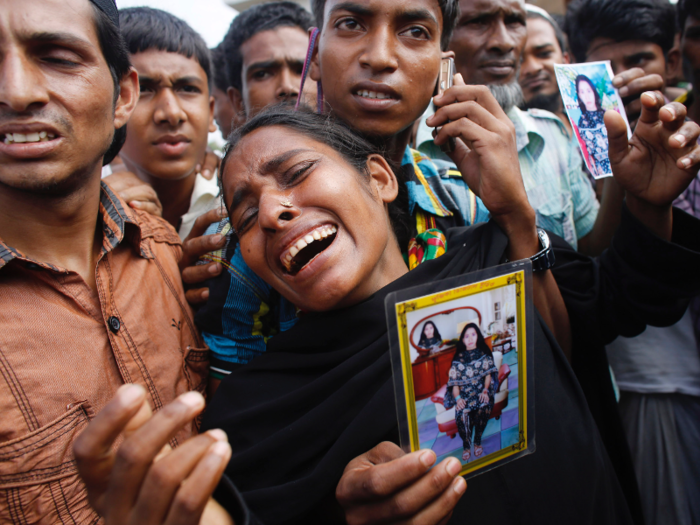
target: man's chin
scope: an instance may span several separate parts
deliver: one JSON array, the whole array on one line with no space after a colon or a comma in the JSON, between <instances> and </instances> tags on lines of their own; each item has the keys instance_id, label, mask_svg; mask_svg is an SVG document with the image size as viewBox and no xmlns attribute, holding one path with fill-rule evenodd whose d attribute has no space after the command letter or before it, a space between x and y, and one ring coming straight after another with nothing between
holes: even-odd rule
<instances>
[{"instance_id":1,"label":"man's chin","mask_svg":"<svg viewBox=\"0 0 700 525\"><path fill-rule=\"evenodd\" d=\"M96 162L95 165L69 170L44 165L39 168L26 166L13 176L9 169L5 171L0 179L0 187L11 190L43 197L48 197L62 199L70 196L81 190L92 177L99 178L101 174L101 162ZM42 174L37 177L37 173Z\"/></svg>"},{"instance_id":2,"label":"man's chin","mask_svg":"<svg viewBox=\"0 0 700 525\"><path fill-rule=\"evenodd\" d=\"M528 101L525 102L522 107L525 109L542 109L556 114L562 110L562 103L560 95L557 91L550 94L543 94L541 93L534 96Z\"/></svg>"}]
</instances>

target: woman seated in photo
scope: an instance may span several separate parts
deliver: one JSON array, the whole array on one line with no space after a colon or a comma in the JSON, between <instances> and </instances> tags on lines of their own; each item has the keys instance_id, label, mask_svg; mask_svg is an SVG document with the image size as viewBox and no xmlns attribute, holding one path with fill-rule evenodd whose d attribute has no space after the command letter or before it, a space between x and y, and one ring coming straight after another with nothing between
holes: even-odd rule
<instances>
[{"instance_id":1,"label":"woman seated in photo","mask_svg":"<svg viewBox=\"0 0 700 525\"><path fill-rule=\"evenodd\" d=\"M446 409L456 406L455 418L459 434L463 441L463 460L469 460L471 456L472 433L474 435L474 455L479 458L483 452L481 438L487 424L494 405L494 397L498 387L498 370L495 365L492 351L488 346L478 326L474 323L469 323L462 329L450 370L444 400L444 405Z\"/></svg>"},{"instance_id":2,"label":"woman seated in photo","mask_svg":"<svg viewBox=\"0 0 700 525\"><path fill-rule=\"evenodd\" d=\"M400 182L379 148L326 116L273 108L254 116L234 133L219 170L225 203L243 258L253 271L304 312L295 326L269 340L267 352L225 378L205 411L201 430L224 429L233 453L215 498L232 512L242 504L233 486L263 524L300 523L394 522L428 509L441 514L432 523L486 521L493 523L632 523L630 507L638 503L628 488L634 479L623 434L597 427L587 400L567 358L542 316L542 291L551 277L571 319L574 365L583 366L598 398L594 409L617 414L604 346L619 334L639 334L649 322L672 324L684 314L688 298L700 292L700 223L669 205L691 180L696 169L685 171L672 162L641 164L635 156L619 155L615 175L628 194L619 231L609 250L596 260L579 254L560 238L551 235L557 265L533 274L533 294L536 311L533 329L534 388L528 393L536 419L536 452L475 477L461 501L448 494L457 493L457 480L443 493L428 496L420 487L435 488L431 480L456 462L449 456L426 473L429 463L408 482L387 491L388 478L361 478L402 459L384 302L389 293L534 256L543 249L518 167L514 141L501 111L480 115L481 132L460 134L474 156L471 185L492 212L491 222L447 231L447 253L409 272L394 233L407 215L395 202ZM658 150L670 149L667 142L683 125L693 144L700 132L693 123L645 126L643 117L636 131ZM76 454L94 502L106 485L104 455L83 452ZM112 440L119 434L119 426L101 413L83 434L92 441L106 427ZM146 467L136 462L137 475L111 480L110 492L118 495L122 483L142 483L153 459L145 456ZM146 423L123 444L133 451L159 427ZM480 141L494 128L504 137L479 150ZM691 146L672 151L679 164L695 149ZM461 336L467 353L473 352L469 327ZM619 454L608 454L603 439L620 444ZM635 186L640 177L655 185ZM125 471L118 456L114 469ZM94 450L110 450L110 442ZM613 122L620 133L625 123ZM653 214L646 198L656 203ZM455 125L478 126L472 121Z\"/></svg>"},{"instance_id":3,"label":"woman seated in photo","mask_svg":"<svg viewBox=\"0 0 700 525\"><path fill-rule=\"evenodd\" d=\"M430 352L435 352L443 345L443 341L439 331L432 321L427 321L423 327L419 341L417 345L419 347Z\"/></svg>"}]
</instances>

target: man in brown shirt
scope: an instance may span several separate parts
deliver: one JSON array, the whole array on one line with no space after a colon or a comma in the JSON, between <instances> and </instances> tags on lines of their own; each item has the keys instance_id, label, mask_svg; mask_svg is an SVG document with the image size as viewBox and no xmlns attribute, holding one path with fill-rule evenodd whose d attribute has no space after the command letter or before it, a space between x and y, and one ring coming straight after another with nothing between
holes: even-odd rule
<instances>
[{"instance_id":1,"label":"man in brown shirt","mask_svg":"<svg viewBox=\"0 0 700 525\"><path fill-rule=\"evenodd\" d=\"M73 440L123 383L135 383L144 387L150 407L156 411L188 390L204 391L209 354L194 326L179 276L180 237L162 220L128 207L100 181L101 166L118 150L120 134L138 99L138 81L119 34L116 8L112 0L3 0L0 4L0 415L0 523L93 523L98 518L88 504L82 482L78 478L72 451ZM169 443L174 447L197 431L192 424L176 433Z\"/></svg>"}]
</instances>

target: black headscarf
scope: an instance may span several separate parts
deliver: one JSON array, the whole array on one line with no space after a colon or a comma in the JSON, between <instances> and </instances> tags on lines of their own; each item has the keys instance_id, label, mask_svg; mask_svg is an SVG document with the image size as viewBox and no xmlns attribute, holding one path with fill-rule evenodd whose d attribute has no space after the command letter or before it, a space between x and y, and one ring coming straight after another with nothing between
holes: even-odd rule
<instances>
[{"instance_id":1,"label":"black headscarf","mask_svg":"<svg viewBox=\"0 0 700 525\"><path fill-rule=\"evenodd\" d=\"M492 523L628 523L641 521L635 477L616 407L604 346L618 334L640 334L646 323L671 324L686 310L687 298L700 292L700 222L679 212L674 215L674 240L686 247L666 243L648 233L625 209L620 229L611 249L596 261L579 254L561 239L552 236L557 262L555 274L572 321L575 367L584 376L581 385L549 330L539 317L535 321L534 390L528 394L536 420L536 452L476 477L455 510L451 523L487 522ZM305 315L295 327L270 339L267 352L225 378L204 415L203 428L223 428L227 433L234 453L225 473L239 487L247 503L266 524L291 523L345 523L333 493L347 463L384 440L399 441L383 301L388 293L497 265L504 261L508 238L491 222L448 233L449 252L435 260L426 262L357 305L345 309ZM680 237L675 234L685 228L691 233Z\"/></svg>"}]
</instances>

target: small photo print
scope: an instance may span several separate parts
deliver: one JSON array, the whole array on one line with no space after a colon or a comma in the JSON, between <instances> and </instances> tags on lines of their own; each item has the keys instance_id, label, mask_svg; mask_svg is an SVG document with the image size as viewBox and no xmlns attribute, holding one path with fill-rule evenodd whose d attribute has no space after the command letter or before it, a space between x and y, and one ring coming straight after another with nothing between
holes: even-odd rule
<instances>
[{"instance_id":1,"label":"small photo print","mask_svg":"<svg viewBox=\"0 0 700 525\"><path fill-rule=\"evenodd\" d=\"M525 323L526 297L523 270L395 304L401 362L403 388L411 450L433 449L439 461L453 455L463 464L461 475L471 474L528 449L527 383Z\"/></svg>"},{"instance_id":2,"label":"small photo print","mask_svg":"<svg viewBox=\"0 0 700 525\"><path fill-rule=\"evenodd\" d=\"M573 128L585 162L590 172L597 179L612 176L608 152L608 137L603 118L605 111L610 110L617 111L625 120L630 138L631 132L622 101L612 82L613 74L609 61L555 65L556 76L565 109Z\"/></svg>"}]
</instances>

